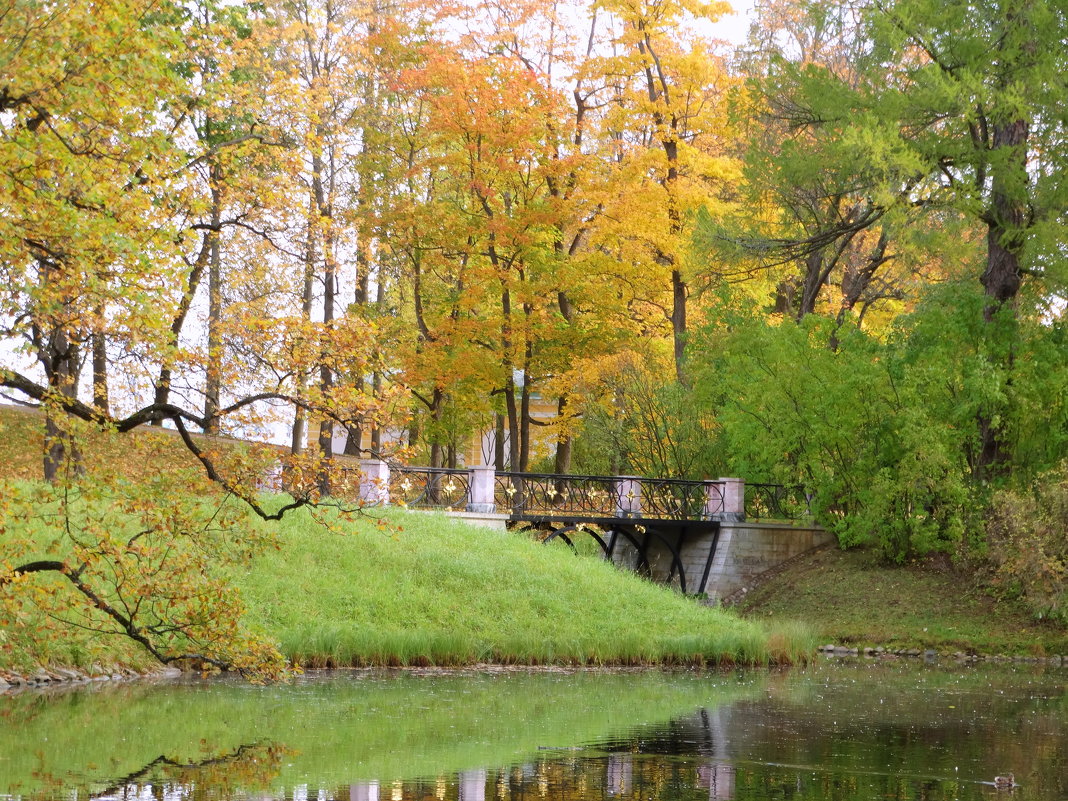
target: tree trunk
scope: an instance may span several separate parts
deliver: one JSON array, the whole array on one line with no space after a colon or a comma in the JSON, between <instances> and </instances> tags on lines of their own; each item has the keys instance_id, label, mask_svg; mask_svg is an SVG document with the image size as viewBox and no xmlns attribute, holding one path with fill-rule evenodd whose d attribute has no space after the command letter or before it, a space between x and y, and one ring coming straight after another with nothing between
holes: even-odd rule
<instances>
[{"instance_id":1,"label":"tree trunk","mask_svg":"<svg viewBox=\"0 0 1068 801\"><path fill-rule=\"evenodd\" d=\"M572 447L572 439L570 434L562 431L558 434L554 462L554 473L558 475L567 475L571 469ZM558 399L557 420L564 418L568 401L567 396L563 395Z\"/></svg>"},{"instance_id":2,"label":"tree trunk","mask_svg":"<svg viewBox=\"0 0 1068 801\"><path fill-rule=\"evenodd\" d=\"M322 496L329 496L331 492L330 466L333 459L333 420L324 414L320 422L318 442L322 464L319 474L319 491ZM324 324L328 331L332 326L334 319L334 301L336 274L332 251L332 234L328 233L324 250L325 261L324 272ZM334 378L332 370L328 364L320 363L320 397L327 402L333 390Z\"/></svg>"},{"instance_id":3,"label":"tree trunk","mask_svg":"<svg viewBox=\"0 0 1068 801\"><path fill-rule=\"evenodd\" d=\"M343 452L345 456L360 457L363 453L362 443L363 437L363 430L362 426L356 425L346 425L346 439Z\"/></svg>"},{"instance_id":4,"label":"tree trunk","mask_svg":"<svg viewBox=\"0 0 1068 801\"><path fill-rule=\"evenodd\" d=\"M987 262L981 281L989 300L983 312L987 323L993 323L1001 310L1007 308L1015 315L1015 299L1022 283L1021 254L1024 245L1028 211L1023 190L1028 186L1027 161L1028 123L1024 119L997 123L993 126L992 143L997 167L991 170L991 207L987 216L988 234ZM975 472L980 479L1007 470L1011 446L1006 442L1004 429L995 423L996 411L979 414L978 423L980 439ZM1004 161L997 158L997 151L1011 151Z\"/></svg>"},{"instance_id":5,"label":"tree trunk","mask_svg":"<svg viewBox=\"0 0 1068 801\"><path fill-rule=\"evenodd\" d=\"M105 414L109 413L108 367L106 345L106 338L103 332L98 331L92 335L93 405L99 410Z\"/></svg>"},{"instance_id":6,"label":"tree trunk","mask_svg":"<svg viewBox=\"0 0 1068 801\"><path fill-rule=\"evenodd\" d=\"M216 416L220 407L222 360L221 326L222 322L222 281L220 235L218 229L221 218L220 192L216 184L218 180L217 168L212 166L213 183L212 194L213 199L212 222L214 227L211 236L208 276L208 356L206 376L204 411L205 424L204 433L214 435L219 434L219 424Z\"/></svg>"},{"instance_id":7,"label":"tree trunk","mask_svg":"<svg viewBox=\"0 0 1068 801\"><path fill-rule=\"evenodd\" d=\"M671 318L673 341L673 351L677 381L681 386L688 386L688 381L685 369L685 349L687 326L687 287L678 269L673 269L671 275L672 279L673 303Z\"/></svg>"},{"instance_id":8,"label":"tree trunk","mask_svg":"<svg viewBox=\"0 0 1068 801\"><path fill-rule=\"evenodd\" d=\"M323 323L325 330L324 336L328 336L335 320L335 298L337 275L334 249L335 245L331 203L324 184L323 175L326 166L321 153L314 153L312 161L312 187L314 202L314 210L317 216L314 228L317 234L321 231L323 239ZM333 439L334 421L324 413L319 422L318 447L321 461L318 477L318 488L321 496L326 497L331 494L331 467L333 459ZM328 363L321 361L319 367L319 395L322 403L328 403L334 386L333 371Z\"/></svg>"},{"instance_id":9,"label":"tree trunk","mask_svg":"<svg viewBox=\"0 0 1068 801\"><path fill-rule=\"evenodd\" d=\"M309 229L309 241L306 246L305 253L304 278L302 296L302 320L310 321L312 312L314 293L314 244L311 230ZM292 454L300 454L303 450L307 424L306 411L303 407L298 405L294 411L294 420L292 428L290 449ZM303 371L298 370L295 376L296 385L295 390L298 397L302 397L305 393L307 386L307 377Z\"/></svg>"},{"instance_id":10,"label":"tree trunk","mask_svg":"<svg viewBox=\"0 0 1068 801\"><path fill-rule=\"evenodd\" d=\"M381 458L383 451L383 426L378 423L377 419L372 423L371 434L371 454L373 458ZM380 315L385 312L385 300L383 276L383 266L380 260L377 265L377 275L375 304ZM383 379L382 372L376 369L372 374L372 394L376 401L381 399L383 388L382 383Z\"/></svg>"},{"instance_id":11,"label":"tree trunk","mask_svg":"<svg viewBox=\"0 0 1068 801\"><path fill-rule=\"evenodd\" d=\"M530 447L530 428L531 424L530 411L530 402L531 398L529 377L525 368L523 372L524 380L521 398L520 429L519 472L525 472L529 471Z\"/></svg>"},{"instance_id":12,"label":"tree trunk","mask_svg":"<svg viewBox=\"0 0 1068 801\"><path fill-rule=\"evenodd\" d=\"M988 322L1007 303L1011 303L1016 297L1022 282L1020 255L1024 242L1027 208L1019 189L1028 186L1026 157L1029 125L1024 119L996 124L993 130L993 148L995 152L1009 149L1013 151L1001 169L992 170L991 208L987 217L988 229L988 250L986 267L981 280L985 290L991 301L986 307L985 316Z\"/></svg>"},{"instance_id":13,"label":"tree trunk","mask_svg":"<svg viewBox=\"0 0 1068 801\"><path fill-rule=\"evenodd\" d=\"M494 467L497 472L502 472L506 471L505 454L506 423L504 414L495 413L494 459Z\"/></svg>"},{"instance_id":14,"label":"tree trunk","mask_svg":"<svg viewBox=\"0 0 1068 801\"><path fill-rule=\"evenodd\" d=\"M209 235L208 286L208 348L204 404L205 434L219 434L219 424L216 416L220 407L223 351L221 332L223 312L221 250L222 187L223 177L221 166L213 162L208 170L212 201L211 212L211 229Z\"/></svg>"},{"instance_id":15,"label":"tree trunk","mask_svg":"<svg viewBox=\"0 0 1068 801\"><path fill-rule=\"evenodd\" d=\"M508 441L508 470L513 471L521 471L519 441L520 437L519 414L516 399L516 388L513 375L510 371L506 381L505 397L509 436Z\"/></svg>"},{"instance_id":16,"label":"tree trunk","mask_svg":"<svg viewBox=\"0 0 1068 801\"><path fill-rule=\"evenodd\" d=\"M46 481L53 483L59 479L64 467L70 467L74 473L81 473L80 454L66 424L67 412L46 403L45 410L45 433L43 463L43 474ZM77 346L72 344L63 332L54 332L50 338L47 357L49 365L46 371L50 389L58 395L71 399L76 398L80 367L80 356Z\"/></svg>"},{"instance_id":17,"label":"tree trunk","mask_svg":"<svg viewBox=\"0 0 1068 801\"><path fill-rule=\"evenodd\" d=\"M440 423L443 412L445 397L444 391L436 386L431 397L430 415L432 422L430 437L430 467L435 468L442 468L445 462L444 451L441 439Z\"/></svg>"},{"instance_id":18,"label":"tree trunk","mask_svg":"<svg viewBox=\"0 0 1068 801\"><path fill-rule=\"evenodd\" d=\"M372 458L380 458L383 451L383 427L377 422L373 422L371 432L371 452ZM382 377L380 371L375 371L372 375L372 393L376 400L380 398L382 391Z\"/></svg>"},{"instance_id":19,"label":"tree trunk","mask_svg":"<svg viewBox=\"0 0 1068 801\"><path fill-rule=\"evenodd\" d=\"M206 231L203 236L199 253L191 267L186 286L176 314L170 325L170 345L177 347L180 335L210 258L212 239L216 232ZM161 367L155 387L154 402L161 405L168 403L173 373L169 357ZM163 423L162 418L151 421L152 426L160 427Z\"/></svg>"}]
</instances>

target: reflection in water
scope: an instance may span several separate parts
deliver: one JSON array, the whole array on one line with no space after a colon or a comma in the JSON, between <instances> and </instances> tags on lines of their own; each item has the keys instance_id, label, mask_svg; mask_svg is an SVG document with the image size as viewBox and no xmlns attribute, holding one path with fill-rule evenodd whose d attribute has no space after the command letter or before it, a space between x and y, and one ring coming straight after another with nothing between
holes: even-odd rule
<instances>
[{"instance_id":1,"label":"reflection in water","mask_svg":"<svg viewBox=\"0 0 1068 801\"><path fill-rule=\"evenodd\" d=\"M607 772L606 791L609 796L628 796L631 791L633 770L631 756L627 755L613 755L608 758Z\"/></svg>"},{"instance_id":2,"label":"reflection in water","mask_svg":"<svg viewBox=\"0 0 1068 801\"><path fill-rule=\"evenodd\" d=\"M126 801L177 801L182 798L192 800L204 797L197 789L207 790L213 799L236 794L243 796L250 790L260 789L266 790L277 777L282 760L290 754L285 747L272 744L250 744L241 746L231 752L205 756L197 761L179 762L162 754L143 767L88 795L89 801L112 801L117 798ZM53 789L64 790L62 781L52 780Z\"/></svg>"},{"instance_id":3,"label":"reflection in water","mask_svg":"<svg viewBox=\"0 0 1068 801\"><path fill-rule=\"evenodd\" d=\"M718 763L710 765L700 766L697 772L698 780L696 785L700 788L707 788L709 792L709 798L713 800L720 799L734 799L735 769L732 765Z\"/></svg>"},{"instance_id":4,"label":"reflection in water","mask_svg":"<svg viewBox=\"0 0 1068 801\"><path fill-rule=\"evenodd\" d=\"M487 770L470 770L459 773L459 801L486 801L486 794Z\"/></svg>"},{"instance_id":5,"label":"reflection in water","mask_svg":"<svg viewBox=\"0 0 1068 801\"><path fill-rule=\"evenodd\" d=\"M454 777L440 777L434 782L403 782L403 801L426 801L432 797L442 801L485 801L488 791L499 801L637 801L663 799L686 799L690 801L730 801L735 798L735 766L723 763L696 763L658 758L651 754L622 753L596 756L546 756L538 761L497 770L466 771Z\"/></svg>"},{"instance_id":6,"label":"reflection in water","mask_svg":"<svg viewBox=\"0 0 1068 801\"><path fill-rule=\"evenodd\" d=\"M919 666L825 665L785 673L557 676L354 679L335 677L268 691L235 686L199 685L146 696L138 714L159 708L165 722L181 718L192 732L264 734L259 744L212 750L202 735L200 758L159 758L105 782L87 778L105 769L80 756L63 772L41 752L39 765L13 785L3 773L19 764L3 750L20 739L7 739L0 724L0 800L25 801L398 801L818 801L1061 801L1068 796L1068 709L1064 674L1002 670L958 672ZM60 708L64 714L38 732L56 708L43 701L0 712L23 727L23 742L57 737L80 720L95 720L111 707L75 697ZM1022 786L1010 794L991 787L994 774L1013 771ZM604 715L604 704L622 706L629 723ZM109 747L115 755L134 746L121 725L122 738Z\"/></svg>"}]
</instances>

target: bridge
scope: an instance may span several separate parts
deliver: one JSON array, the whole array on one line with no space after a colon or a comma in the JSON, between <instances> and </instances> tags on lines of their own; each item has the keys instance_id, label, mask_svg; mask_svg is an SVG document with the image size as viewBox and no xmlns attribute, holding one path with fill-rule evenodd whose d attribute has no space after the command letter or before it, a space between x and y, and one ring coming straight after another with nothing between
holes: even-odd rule
<instances>
[{"instance_id":1,"label":"bridge","mask_svg":"<svg viewBox=\"0 0 1068 801\"><path fill-rule=\"evenodd\" d=\"M721 598L745 587L753 577L800 553L830 541L830 535L811 521L810 496L801 488L773 484L749 483L735 477L700 481L624 476L561 475L495 471L491 466L454 469L389 465L379 460L365 460L360 467L360 496L365 502L437 510L496 528L521 527L536 531L545 543L561 542L574 550L580 537L589 537L606 559L678 588L682 592Z\"/></svg>"}]
</instances>

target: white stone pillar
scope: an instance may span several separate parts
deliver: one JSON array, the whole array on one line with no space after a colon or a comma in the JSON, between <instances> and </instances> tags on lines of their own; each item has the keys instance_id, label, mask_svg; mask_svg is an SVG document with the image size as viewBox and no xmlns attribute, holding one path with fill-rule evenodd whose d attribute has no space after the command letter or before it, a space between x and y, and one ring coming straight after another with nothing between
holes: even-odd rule
<instances>
[{"instance_id":1,"label":"white stone pillar","mask_svg":"<svg viewBox=\"0 0 1068 801\"><path fill-rule=\"evenodd\" d=\"M633 517L640 517L642 509L641 504L641 481L639 477L629 476L616 477L616 499L617 505L616 512L617 516L622 518Z\"/></svg>"},{"instance_id":2,"label":"white stone pillar","mask_svg":"<svg viewBox=\"0 0 1068 801\"><path fill-rule=\"evenodd\" d=\"M496 513L495 498L495 469L491 464L482 466L474 466L469 469L469 495L466 510L473 513L486 514Z\"/></svg>"},{"instance_id":3,"label":"white stone pillar","mask_svg":"<svg viewBox=\"0 0 1068 801\"><path fill-rule=\"evenodd\" d=\"M390 470L388 464L380 459L361 460L360 499L367 504L384 506L389 504L389 492Z\"/></svg>"},{"instance_id":4,"label":"white stone pillar","mask_svg":"<svg viewBox=\"0 0 1068 801\"><path fill-rule=\"evenodd\" d=\"M743 522L745 518L745 483L743 478L718 478L723 488L723 504L719 519L734 522Z\"/></svg>"}]
</instances>

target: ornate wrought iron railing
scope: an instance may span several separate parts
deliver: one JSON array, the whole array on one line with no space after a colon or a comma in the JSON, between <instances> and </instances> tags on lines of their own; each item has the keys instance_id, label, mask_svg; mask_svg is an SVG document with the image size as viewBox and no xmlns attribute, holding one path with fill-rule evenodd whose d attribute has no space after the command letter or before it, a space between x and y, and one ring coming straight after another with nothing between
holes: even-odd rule
<instances>
[{"instance_id":1,"label":"ornate wrought iron railing","mask_svg":"<svg viewBox=\"0 0 1068 801\"><path fill-rule=\"evenodd\" d=\"M746 520L789 521L808 519L812 518L811 505L811 495L804 487L775 484L753 483L746 483L744 506Z\"/></svg>"},{"instance_id":2,"label":"ornate wrought iron railing","mask_svg":"<svg viewBox=\"0 0 1068 801\"><path fill-rule=\"evenodd\" d=\"M762 483L745 483L737 479L699 481L621 476L566 475L508 472L495 472L490 468L455 469L414 466L386 466L380 462L367 462L362 470L345 470L344 480L338 484L338 494L357 496L373 502L404 505L415 508L435 508L482 513L493 512L529 519L533 518L707 520L794 521L812 520L811 495L804 487ZM744 511L740 492L744 485Z\"/></svg>"},{"instance_id":3,"label":"ornate wrought iron railing","mask_svg":"<svg viewBox=\"0 0 1068 801\"><path fill-rule=\"evenodd\" d=\"M611 477L500 472L495 475L494 500L499 510L519 515L550 514L569 514L605 518L617 516L620 504L618 481Z\"/></svg>"},{"instance_id":4,"label":"ornate wrought iron railing","mask_svg":"<svg viewBox=\"0 0 1068 801\"><path fill-rule=\"evenodd\" d=\"M470 475L467 469L457 469L403 466L390 469L389 496L392 503L415 508L427 508L464 509L468 501L470 490Z\"/></svg>"},{"instance_id":5,"label":"ornate wrought iron railing","mask_svg":"<svg viewBox=\"0 0 1068 801\"><path fill-rule=\"evenodd\" d=\"M721 483L672 479L656 479L642 478L641 483L641 506L642 516L655 518L687 520L701 519L706 516L723 512L723 488Z\"/></svg>"},{"instance_id":6,"label":"ornate wrought iron railing","mask_svg":"<svg viewBox=\"0 0 1068 801\"><path fill-rule=\"evenodd\" d=\"M498 510L521 516L549 515L600 518L636 517L662 519L699 519L723 511L723 486L718 482L578 475L564 475L504 472L495 474L494 499Z\"/></svg>"}]
</instances>

